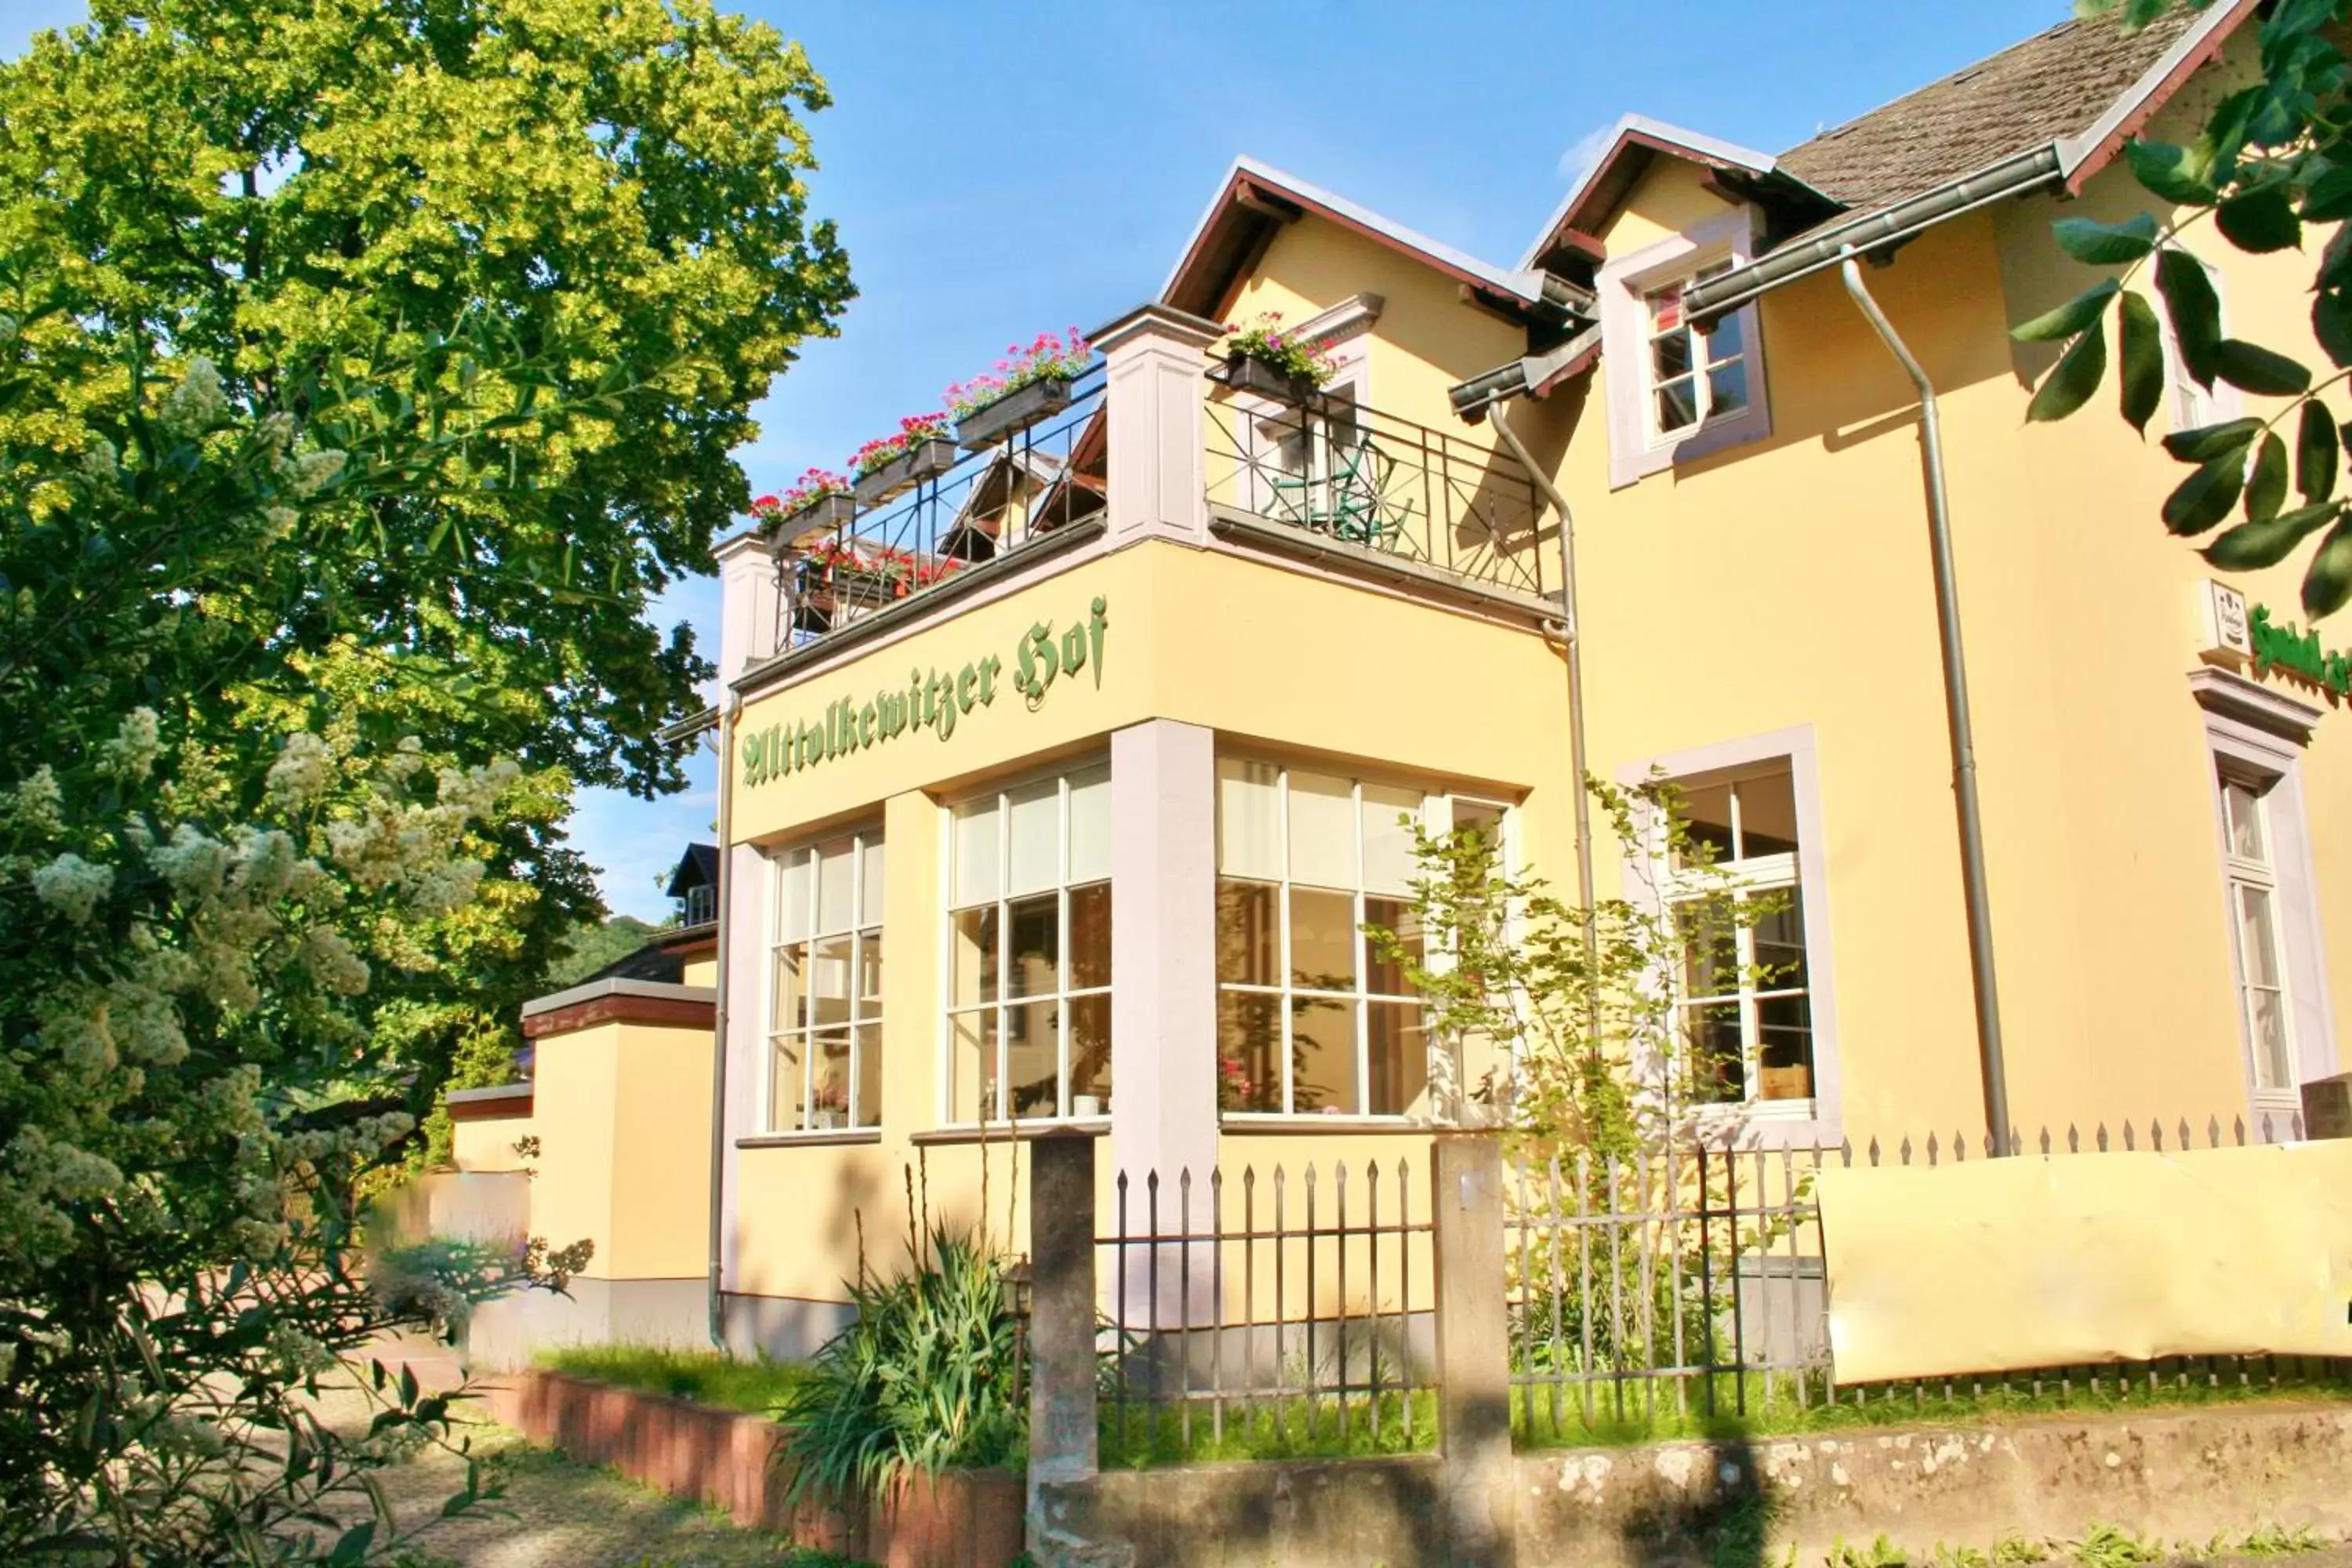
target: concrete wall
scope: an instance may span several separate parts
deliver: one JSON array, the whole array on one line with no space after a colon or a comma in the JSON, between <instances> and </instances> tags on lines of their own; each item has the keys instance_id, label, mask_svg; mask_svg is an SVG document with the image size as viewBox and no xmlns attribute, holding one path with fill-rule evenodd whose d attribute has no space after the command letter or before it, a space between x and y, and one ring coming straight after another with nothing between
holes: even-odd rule
<instances>
[{"instance_id":1,"label":"concrete wall","mask_svg":"<svg viewBox=\"0 0 2352 1568\"><path fill-rule=\"evenodd\" d=\"M1700 1568L1818 1559L1838 1539L1864 1544L1882 1534L1919 1562L1941 1543L1988 1552L2001 1536L2067 1540L2103 1521L2176 1542L2273 1525L2337 1535L2352 1530L2352 1409L2283 1405L2084 1420L2058 1416L1991 1427L1862 1429L1811 1436L1524 1454L1517 1458L1513 1514L1518 1562L1595 1568ZM1451 1561L1438 1500L1443 1461L1428 1458L1227 1465L1117 1473L1046 1489L1045 1515L1061 1540L1037 1553L1041 1565L1086 1561L1171 1568L1411 1568Z\"/></svg>"}]
</instances>

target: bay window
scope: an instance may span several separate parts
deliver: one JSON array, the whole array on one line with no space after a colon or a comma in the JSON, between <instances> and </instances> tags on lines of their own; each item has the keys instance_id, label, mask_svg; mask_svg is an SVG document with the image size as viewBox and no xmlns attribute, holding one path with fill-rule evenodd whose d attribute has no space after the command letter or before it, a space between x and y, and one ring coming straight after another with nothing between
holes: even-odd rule
<instances>
[{"instance_id":1,"label":"bay window","mask_svg":"<svg viewBox=\"0 0 2352 1568\"><path fill-rule=\"evenodd\" d=\"M883 845L879 831L846 834L783 851L771 858L774 891L769 973L767 1131L783 1133L878 1127L881 1063Z\"/></svg>"},{"instance_id":2,"label":"bay window","mask_svg":"<svg viewBox=\"0 0 2352 1568\"><path fill-rule=\"evenodd\" d=\"M1218 880L1217 885L1218 1088L1221 1109L1236 1113L1426 1117L1430 1106L1429 1059L1422 1007L1399 963L1386 961L1362 929L1367 923L1398 932L1416 963L1420 955L1411 888L1415 874L1412 826L1431 826L1431 799L1451 807L1443 796L1266 762L1226 757L1218 763ZM1464 821L1486 825L1500 817L1464 803Z\"/></svg>"},{"instance_id":3,"label":"bay window","mask_svg":"<svg viewBox=\"0 0 2352 1568\"><path fill-rule=\"evenodd\" d=\"M987 793L955 807L950 816L948 1120L964 1124L1007 1120L1086 1119L1108 1114L1111 1091L1110 788L1108 768L1097 766Z\"/></svg>"}]
</instances>

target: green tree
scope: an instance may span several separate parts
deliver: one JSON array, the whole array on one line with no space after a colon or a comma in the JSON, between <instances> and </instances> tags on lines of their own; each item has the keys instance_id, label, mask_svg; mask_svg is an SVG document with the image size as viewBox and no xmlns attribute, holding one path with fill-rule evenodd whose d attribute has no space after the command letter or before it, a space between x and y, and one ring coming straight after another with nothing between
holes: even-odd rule
<instances>
[{"instance_id":1,"label":"green tree","mask_svg":"<svg viewBox=\"0 0 2352 1568\"><path fill-rule=\"evenodd\" d=\"M2352 527L2338 485L2345 433L2319 395L2352 376L2352 231L2339 226L2352 212L2352 74L2337 38L2352 6L2345 0L2279 0L2259 21L2260 79L2221 99L2188 145L2134 140L2125 146L2128 165L2143 188L2168 205L2168 218L2145 213L2117 225L2070 217L2053 226L2058 244L2077 261L2123 270L2013 331L2017 339L2067 345L2031 402L2029 418L2058 420L2080 409L2104 382L2109 363L2107 321L2113 306L2121 415L2143 431L2161 400L2164 374L2159 321L2146 298L2124 286L2151 268L2188 372L2206 387L2220 380L2255 395L2288 399L2276 413L2173 434L2162 442L2169 456L2191 468L2162 507L2163 524L2179 538L2203 539L2237 512L2241 520L2201 547L2203 558L2225 571L2275 566L2316 537L2301 587L2305 610L2316 619L2352 599ZM2232 247L2255 255L2301 247L2307 227L2336 226L2318 253L2311 294L2312 342L2332 369L2315 376L2303 345L2264 346L2223 333L2218 299L2202 267L2172 241L2206 219ZM2078 0L2084 14L2122 11L2122 26L2142 27L2181 0Z\"/></svg>"},{"instance_id":2,"label":"green tree","mask_svg":"<svg viewBox=\"0 0 2352 1568\"><path fill-rule=\"evenodd\" d=\"M68 396L0 413L19 465L79 458L125 410L124 351L144 338L212 363L230 399L300 416L300 388L371 364L414 363L444 434L478 434L467 480L377 493L358 527L267 541L248 564L256 580L212 606L286 653L179 696L205 732L350 716L365 735L415 734L436 767L513 759L529 781L489 835L485 885L452 944L446 991L390 1021L429 1080L485 1030L506 1029L576 926L604 912L562 826L575 785L615 785L650 795L681 786L680 758L656 732L698 704L693 686L709 672L683 626L665 634L649 622L651 598L682 574L707 571L712 535L749 498L731 451L757 434L748 411L808 335L826 333L853 290L833 226L812 219L803 177L814 164L803 119L829 99L799 47L703 0L95 0L88 25L42 36L0 78L0 299L34 355L88 359ZM514 357L603 392L552 426L497 423L543 394L506 377L506 361L446 347L482 321L495 321ZM26 502L37 517L60 503L52 483Z\"/></svg>"}]
</instances>

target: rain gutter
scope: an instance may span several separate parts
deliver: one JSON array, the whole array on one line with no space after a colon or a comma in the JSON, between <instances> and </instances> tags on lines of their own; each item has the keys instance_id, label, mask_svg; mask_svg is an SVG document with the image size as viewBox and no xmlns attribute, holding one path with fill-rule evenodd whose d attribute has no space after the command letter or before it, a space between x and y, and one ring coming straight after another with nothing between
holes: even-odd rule
<instances>
[{"instance_id":1,"label":"rain gutter","mask_svg":"<svg viewBox=\"0 0 2352 1568\"><path fill-rule=\"evenodd\" d=\"M718 803L719 865L715 900L720 918L715 965L708 1232L708 1279L707 1327L711 1344L718 1349L726 1349L722 1286L727 1065L729 1029L729 961L732 940L730 900L732 855L732 741L742 706L741 696L730 693L718 719L719 758Z\"/></svg>"},{"instance_id":2,"label":"rain gutter","mask_svg":"<svg viewBox=\"0 0 2352 1568\"><path fill-rule=\"evenodd\" d=\"M2015 155L1879 211L1822 228L1808 237L1789 243L1740 268L1686 289L1683 300L1693 323L1702 327L1786 284L1840 265L1848 252L1868 253L1904 243L1937 225L1999 201L2063 183L2064 175L2061 144L2054 142Z\"/></svg>"}]
</instances>

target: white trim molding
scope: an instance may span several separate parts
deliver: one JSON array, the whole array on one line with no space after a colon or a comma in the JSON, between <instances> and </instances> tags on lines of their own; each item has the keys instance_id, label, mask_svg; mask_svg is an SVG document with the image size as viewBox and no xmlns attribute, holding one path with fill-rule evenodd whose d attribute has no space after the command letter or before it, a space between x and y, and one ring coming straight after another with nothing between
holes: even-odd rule
<instances>
[{"instance_id":1,"label":"white trim molding","mask_svg":"<svg viewBox=\"0 0 2352 1568\"><path fill-rule=\"evenodd\" d=\"M1760 215L1754 206L1743 207L1603 264L1597 279L1608 424L1610 487L1622 489L1654 473L1727 447L1768 437L1771 431L1769 385L1758 306L1752 301L1730 314L1741 335L1748 383L1748 404L1736 414L1705 420L1686 435L1653 439L1645 408L1650 395L1645 294L1679 278L1688 279L1708 265L1726 260L1737 268L1753 258Z\"/></svg>"},{"instance_id":2,"label":"white trim molding","mask_svg":"<svg viewBox=\"0 0 2352 1568\"><path fill-rule=\"evenodd\" d=\"M1813 1063L1813 1095L1810 1101L1786 1101L1786 1110L1760 1101L1722 1109L1723 1129L1741 1147L1832 1147L1843 1139L1843 1083L1825 829L1814 731L1811 723L1641 759L1616 770L1620 783L1638 785L1656 773L1678 784L1785 759L1789 764L1798 827L1797 885L1801 901ZM1625 847L1624 875L1630 896L1654 905L1656 876L1645 824L1641 842ZM1712 1115L1701 1114L1698 1125L1706 1131Z\"/></svg>"}]
</instances>

